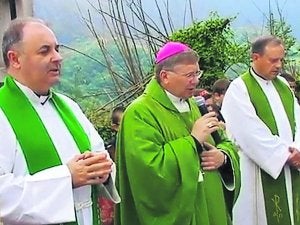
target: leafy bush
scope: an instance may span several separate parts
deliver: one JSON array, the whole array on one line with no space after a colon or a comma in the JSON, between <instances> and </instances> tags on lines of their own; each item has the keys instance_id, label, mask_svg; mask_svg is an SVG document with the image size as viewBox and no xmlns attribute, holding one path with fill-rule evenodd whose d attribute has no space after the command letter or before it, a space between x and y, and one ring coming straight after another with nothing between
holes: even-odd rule
<instances>
[{"instance_id":1,"label":"leafy bush","mask_svg":"<svg viewBox=\"0 0 300 225\"><path fill-rule=\"evenodd\" d=\"M231 22L235 19L234 17L228 18L222 18L216 13L212 13L208 19L204 21L196 22L187 28L181 29L175 32L170 36L170 40L183 42L187 44L200 55L199 65L204 71L204 76L201 78L200 85L204 87L210 87L216 79L223 77L227 69L232 65L238 63L243 63L247 64L249 61L248 51L249 47L247 43L241 44L236 43L234 39L234 35L230 27Z\"/></svg>"}]
</instances>

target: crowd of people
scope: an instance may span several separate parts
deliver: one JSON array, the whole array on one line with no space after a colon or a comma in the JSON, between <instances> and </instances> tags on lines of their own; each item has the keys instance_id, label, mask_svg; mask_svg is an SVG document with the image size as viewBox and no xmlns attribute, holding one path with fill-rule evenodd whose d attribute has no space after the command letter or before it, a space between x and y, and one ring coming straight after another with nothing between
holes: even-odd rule
<instances>
[{"instance_id":1,"label":"crowd of people","mask_svg":"<svg viewBox=\"0 0 300 225\"><path fill-rule=\"evenodd\" d=\"M285 53L284 43L277 37L271 35L258 37L251 45L251 66L246 72L231 82L226 79L218 79L209 91L197 88L202 72L198 53L184 43L170 41L165 43L155 55L155 73L142 94L125 108L117 107L112 114L112 129L118 134L107 146L76 103L69 98L51 89L59 81L62 59L55 35L44 21L34 18L24 18L12 20L3 37L2 50L7 73L0 91L0 219L4 225L29 224L134 225L300 225L300 174L300 108L294 92L295 82L288 74L282 72ZM203 96L204 106L193 96Z\"/></svg>"}]
</instances>

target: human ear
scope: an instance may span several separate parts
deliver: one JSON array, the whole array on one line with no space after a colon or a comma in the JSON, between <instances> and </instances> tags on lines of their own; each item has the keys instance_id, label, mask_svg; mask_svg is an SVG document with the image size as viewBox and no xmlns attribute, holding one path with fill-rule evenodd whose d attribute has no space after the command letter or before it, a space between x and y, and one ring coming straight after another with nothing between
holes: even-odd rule
<instances>
[{"instance_id":1,"label":"human ear","mask_svg":"<svg viewBox=\"0 0 300 225\"><path fill-rule=\"evenodd\" d=\"M167 71L163 70L161 70L160 75L159 73L161 83L163 84L167 84L169 81Z\"/></svg>"},{"instance_id":2,"label":"human ear","mask_svg":"<svg viewBox=\"0 0 300 225\"><path fill-rule=\"evenodd\" d=\"M9 50L7 53L7 57L9 62L10 67L12 67L16 69L19 69L20 67L19 55L17 51L13 50Z\"/></svg>"},{"instance_id":3,"label":"human ear","mask_svg":"<svg viewBox=\"0 0 300 225\"><path fill-rule=\"evenodd\" d=\"M257 53L253 53L251 58L252 58L253 61L257 60L258 58L259 60L260 55Z\"/></svg>"}]
</instances>

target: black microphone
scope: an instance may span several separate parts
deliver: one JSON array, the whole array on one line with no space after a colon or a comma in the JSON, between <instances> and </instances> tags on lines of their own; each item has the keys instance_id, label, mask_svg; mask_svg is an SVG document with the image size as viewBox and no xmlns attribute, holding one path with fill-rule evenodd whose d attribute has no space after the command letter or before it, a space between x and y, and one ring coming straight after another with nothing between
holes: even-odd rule
<instances>
[{"instance_id":1,"label":"black microphone","mask_svg":"<svg viewBox=\"0 0 300 225\"><path fill-rule=\"evenodd\" d=\"M219 121L221 121L225 123L225 120L220 111L219 109L216 113L217 113L217 117Z\"/></svg>"},{"instance_id":2,"label":"black microphone","mask_svg":"<svg viewBox=\"0 0 300 225\"><path fill-rule=\"evenodd\" d=\"M220 107L218 105L214 104L213 106L212 104L212 110L216 112L216 115L219 121L221 121L225 123L225 120L220 111Z\"/></svg>"},{"instance_id":3,"label":"black microphone","mask_svg":"<svg viewBox=\"0 0 300 225\"><path fill-rule=\"evenodd\" d=\"M205 104L205 99L201 96L197 96L193 98L195 99L195 100L199 110L200 111L202 115L209 113L209 112ZM221 138L218 132L219 131L215 131L211 133L212 138L213 137L215 144L219 144L221 142Z\"/></svg>"}]
</instances>

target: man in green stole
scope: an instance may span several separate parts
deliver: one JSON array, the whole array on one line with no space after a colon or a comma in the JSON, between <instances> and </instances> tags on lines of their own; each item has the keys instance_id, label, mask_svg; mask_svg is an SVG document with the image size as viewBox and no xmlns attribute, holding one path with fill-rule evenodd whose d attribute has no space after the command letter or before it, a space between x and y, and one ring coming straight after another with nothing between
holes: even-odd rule
<instances>
[{"instance_id":1,"label":"man in green stole","mask_svg":"<svg viewBox=\"0 0 300 225\"><path fill-rule=\"evenodd\" d=\"M16 224L62 224L95 225L100 224L99 213L96 201L99 193L108 196L116 202L120 201L111 176L113 164L104 148L103 141L75 102L65 96L58 94L51 90L51 87L59 81L61 64L62 59L58 51L59 47L55 36L51 29L42 20L31 18L13 20L4 34L2 46L3 55L8 74L5 79L4 85L0 90L0 219L5 225Z\"/></svg>"},{"instance_id":2,"label":"man in green stole","mask_svg":"<svg viewBox=\"0 0 300 225\"><path fill-rule=\"evenodd\" d=\"M240 147L241 179L241 191L233 210L233 225L300 225L300 178L299 174L300 162L300 142L299 136L300 118L300 110L294 95L284 78L278 76L282 69L282 64L285 53L284 45L280 39L274 36L263 36L256 39L252 44L252 50L251 54L252 66L250 70L232 82L225 95L222 107L222 113L226 121L227 130Z\"/></svg>"},{"instance_id":3,"label":"man in green stole","mask_svg":"<svg viewBox=\"0 0 300 225\"><path fill-rule=\"evenodd\" d=\"M168 42L159 51L156 58L156 77L151 80L143 94L134 101L125 111L117 139L117 177L116 182L122 200L116 209L115 221L117 225L231 225L230 217L232 205L239 189L239 171L237 154L233 145L220 133L221 139L220 143L215 143L210 134L219 129L219 123L214 112L209 113L201 117L197 106L191 97L198 83L200 72L198 62L199 58L197 53L184 44L177 42ZM204 147L210 150L204 152Z\"/></svg>"}]
</instances>

